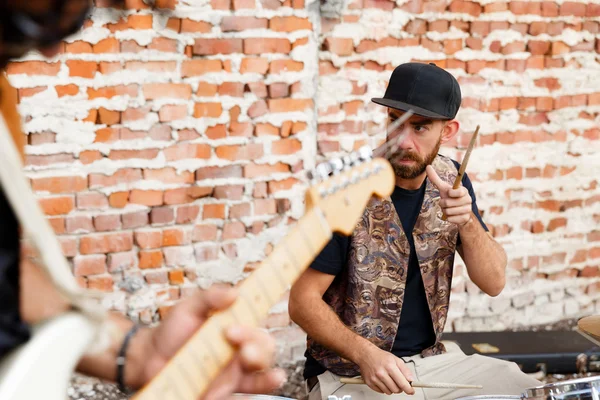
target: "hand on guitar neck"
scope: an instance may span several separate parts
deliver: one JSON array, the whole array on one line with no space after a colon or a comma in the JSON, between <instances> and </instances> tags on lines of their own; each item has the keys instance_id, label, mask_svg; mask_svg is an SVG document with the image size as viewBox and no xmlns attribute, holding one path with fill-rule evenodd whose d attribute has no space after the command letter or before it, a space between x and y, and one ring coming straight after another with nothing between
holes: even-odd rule
<instances>
[{"instance_id":1,"label":"hand on guitar neck","mask_svg":"<svg viewBox=\"0 0 600 400\"><path fill-rule=\"evenodd\" d=\"M213 312L226 309L236 300L236 290L223 287L214 287L204 291L200 291L173 307L163 322L155 328L143 328L132 337L126 356L125 383L133 389L139 388L151 380L202 325ZM270 393L285 382L285 373L281 370L272 368L275 357L275 340L261 329L242 326L232 326L226 332L227 341L237 349L235 357L211 384L202 399L224 399L234 392L253 393ZM116 358L121 342L113 343L109 350L100 355L84 356L77 369L83 373L114 381ZM123 317L115 315L111 316L124 334L132 324Z\"/></svg>"}]
</instances>

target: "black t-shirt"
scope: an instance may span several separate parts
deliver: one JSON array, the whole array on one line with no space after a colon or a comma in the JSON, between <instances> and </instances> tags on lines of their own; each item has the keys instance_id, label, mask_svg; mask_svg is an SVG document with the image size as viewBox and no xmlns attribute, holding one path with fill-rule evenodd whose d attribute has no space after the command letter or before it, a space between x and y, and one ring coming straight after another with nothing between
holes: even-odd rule
<instances>
[{"instance_id":1,"label":"black t-shirt","mask_svg":"<svg viewBox=\"0 0 600 400\"><path fill-rule=\"evenodd\" d=\"M417 258L412 234L407 234L411 249L408 268L404 299L399 325L392 349L392 353L399 357L414 355L431 346L435 343L435 334ZM402 225L404 232L412 232L420 211L425 192L426 180L418 190L407 190L396 186L391 198ZM350 238L339 234L334 234L333 238L312 263L310 268L332 275L337 275L345 268L350 244ZM306 361L304 373L305 379L322 374L327 370L306 352ZM461 183L468 190L472 200L472 210L486 231L488 230L481 218L476 203L475 195L469 178L465 172ZM460 165L453 160L458 169ZM459 236L457 245L461 244Z\"/></svg>"},{"instance_id":2,"label":"black t-shirt","mask_svg":"<svg viewBox=\"0 0 600 400\"><path fill-rule=\"evenodd\" d=\"M19 311L19 273L20 247L18 222L0 187L0 359L13 349L29 339L29 332L28 328L21 319Z\"/></svg>"}]
</instances>

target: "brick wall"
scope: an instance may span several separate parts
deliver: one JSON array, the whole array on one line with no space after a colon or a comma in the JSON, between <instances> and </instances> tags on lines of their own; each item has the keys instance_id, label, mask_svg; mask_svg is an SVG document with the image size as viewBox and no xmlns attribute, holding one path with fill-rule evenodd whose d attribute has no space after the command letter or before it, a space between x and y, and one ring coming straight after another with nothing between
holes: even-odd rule
<instances>
[{"instance_id":1,"label":"brick wall","mask_svg":"<svg viewBox=\"0 0 600 400\"><path fill-rule=\"evenodd\" d=\"M487 298L470 283L461 262L457 262L448 330L499 329L550 322L594 312L597 304L600 203L597 124L600 101L599 27L600 5L595 2L354 0L348 3L263 0L158 1L168 12L156 13L139 1L129 1L127 11L99 7L81 34L65 42L63 55L48 61L33 54L8 68L9 77L17 89L28 138L27 173L82 285L107 291L107 305L147 322L157 320L167 307L190 292L197 282L204 286L214 281L238 282L256 265L303 212L304 170L323 159L383 140L384 110L368 101L383 94L391 70L400 63L412 60L434 62L458 77L463 92L462 131L443 152L459 160L477 123L482 129L467 171L474 182L480 209L493 235L505 246L509 257L507 289L498 298ZM284 299L265 324L282 343L281 361L301 356L304 334L290 323Z\"/></svg>"}]
</instances>

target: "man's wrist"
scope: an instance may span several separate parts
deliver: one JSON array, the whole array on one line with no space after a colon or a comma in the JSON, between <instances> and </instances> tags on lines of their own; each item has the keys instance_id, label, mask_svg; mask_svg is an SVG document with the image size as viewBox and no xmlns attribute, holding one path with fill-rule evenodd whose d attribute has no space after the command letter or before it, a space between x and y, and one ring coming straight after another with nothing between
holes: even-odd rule
<instances>
[{"instance_id":1,"label":"man's wrist","mask_svg":"<svg viewBox=\"0 0 600 400\"><path fill-rule=\"evenodd\" d=\"M148 349L151 342L150 336L152 329L140 326L136 333L131 338L125 356L125 365L123 377L123 382L126 387L136 390L143 386L146 382L146 376L144 369L147 361L150 354Z\"/></svg>"},{"instance_id":2,"label":"man's wrist","mask_svg":"<svg viewBox=\"0 0 600 400\"><path fill-rule=\"evenodd\" d=\"M463 224L459 226L459 235L460 233L462 239L471 235L472 236L478 234L478 229L477 225L479 224L478 220L475 216L472 211L469 214L469 220L467 221Z\"/></svg>"},{"instance_id":3,"label":"man's wrist","mask_svg":"<svg viewBox=\"0 0 600 400\"><path fill-rule=\"evenodd\" d=\"M376 346L371 342L364 338L360 337L357 346L353 347L356 349L350 354L351 358L351 361L357 364L361 360L365 358L367 353L368 353Z\"/></svg>"}]
</instances>

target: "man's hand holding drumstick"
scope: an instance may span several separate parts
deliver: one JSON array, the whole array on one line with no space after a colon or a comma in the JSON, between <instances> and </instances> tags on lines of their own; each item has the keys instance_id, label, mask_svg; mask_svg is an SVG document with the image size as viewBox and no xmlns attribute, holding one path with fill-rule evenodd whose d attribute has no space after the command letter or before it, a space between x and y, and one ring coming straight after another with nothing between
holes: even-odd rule
<instances>
[{"instance_id":1,"label":"man's hand holding drumstick","mask_svg":"<svg viewBox=\"0 0 600 400\"><path fill-rule=\"evenodd\" d=\"M427 176L440 192L440 206L443 212L444 217L443 219L460 226L467 224L474 216L472 210L472 199L467 189L461 185L461 181L479 130L478 126L472 138L453 186L443 181L438 175L431 165L426 167Z\"/></svg>"}]
</instances>

